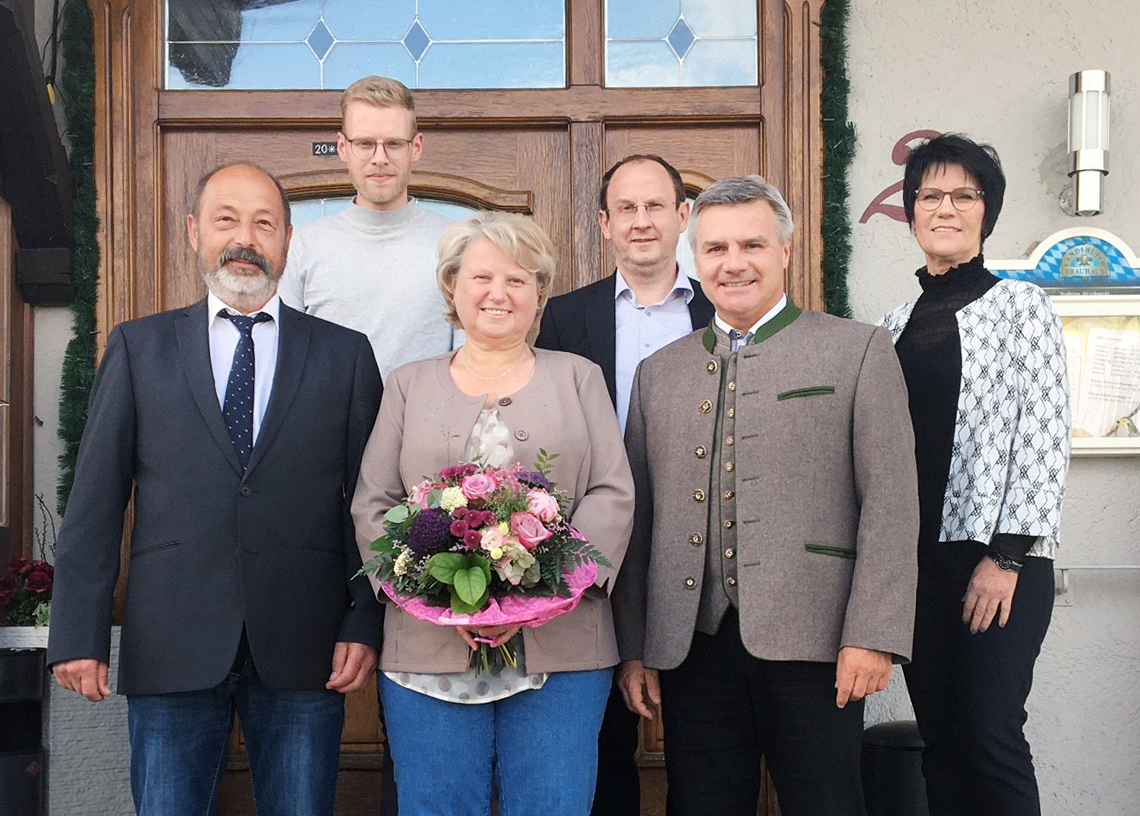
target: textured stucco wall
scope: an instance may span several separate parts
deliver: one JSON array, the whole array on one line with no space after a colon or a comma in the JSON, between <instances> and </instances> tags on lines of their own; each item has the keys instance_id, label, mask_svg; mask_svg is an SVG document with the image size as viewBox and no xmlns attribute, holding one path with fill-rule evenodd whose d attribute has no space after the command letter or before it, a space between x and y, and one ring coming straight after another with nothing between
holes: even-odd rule
<instances>
[{"instance_id":1,"label":"textured stucco wall","mask_svg":"<svg viewBox=\"0 0 1140 816\"><path fill-rule=\"evenodd\" d=\"M1009 183L1003 213L985 249L989 259L1024 258L1035 244L1064 227L1097 227L1112 232L1135 250L1140 249L1140 211L1133 202L1140 178L1140 16L1132 0L1091 0L1085 3L1020 0L983 4L961 0L853 0L849 47L852 117L860 136L851 178L854 255L850 283L854 316L869 321L920 292L912 273L924 260L906 226L878 214L857 224L872 199L903 176L890 151L903 135L918 130L959 131L993 144L1001 155ZM1058 603L1037 669L1027 729L1036 757L1046 816L1094 813L1113 816L1140 813L1140 703L1132 687L1140 665L1140 573L1071 573L1072 591ZM1058 564L1140 564L1140 458L1078 458L1071 464ZM1064 215L1057 202L1066 181L1067 76L1086 67L1109 70L1113 80L1111 166L1103 216L1081 219ZM912 717L902 682L897 681L867 708L871 721ZM902 205L897 194L887 202Z\"/></svg>"}]
</instances>

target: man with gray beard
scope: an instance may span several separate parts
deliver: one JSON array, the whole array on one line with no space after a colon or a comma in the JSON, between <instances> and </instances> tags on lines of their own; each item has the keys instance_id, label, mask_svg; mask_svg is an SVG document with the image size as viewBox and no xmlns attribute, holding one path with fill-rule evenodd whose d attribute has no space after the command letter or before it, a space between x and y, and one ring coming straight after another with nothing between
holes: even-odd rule
<instances>
[{"instance_id":1,"label":"man with gray beard","mask_svg":"<svg viewBox=\"0 0 1140 816\"><path fill-rule=\"evenodd\" d=\"M332 815L345 694L364 687L375 670L381 610L366 581L352 579L361 564L348 511L363 449L377 412L382 387L376 362L365 335L289 309L275 294L292 233L287 199L277 180L258 167L242 163L219 168L202 179L186 228L209 292L205 299L190 307L125 322L112 330L95 383L71 496L57 545L56 578L48 659L59 684L97 703L111 694L108 669L113 590L119 573L124 511L133 490L135 497L128 583L123 613L118 691L128 696L133 798L138 814L214 813L235 710L241 716L258 810L298 816Z\"/></svg>"}]
</instances>

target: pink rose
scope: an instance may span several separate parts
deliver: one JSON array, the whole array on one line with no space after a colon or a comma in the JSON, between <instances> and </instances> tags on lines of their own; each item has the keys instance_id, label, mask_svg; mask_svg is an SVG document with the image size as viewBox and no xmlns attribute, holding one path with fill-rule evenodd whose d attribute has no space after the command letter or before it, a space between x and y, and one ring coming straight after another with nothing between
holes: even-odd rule
<instances>
[{"instance_id":1,"label":"pink rose","mask_svg":"<svg viewBox=\"0 0 1140 816\"><path fill-rule=\"evenodd\" d=\"M461 485L462 492L468 500L476 500L488 498L498 487L498 483L494 476L484 473L476 473L463 478Z\"/></svg>"},{"instance_id":2,"label":"pink rose","mask_svg":"<svg viewBox=\"0 0 1140 816\"><path fill-rule=\"evenodd\" d=\"M428 510L427 498L432 489L435 487L433 483L425 480L414 487L408 499L408 503L419 505L421 509Z\"/></svg>"},{"instance_id":3,"label":"pink rose","mask_svg":"<svg viewBox=\"0 0 1140 816\"><path fill-rule=\"evenodd\" d=\"M523 546L529 549L551 537L551 532L547 530L536 516L530 513L516 513L512 514L510 525L512 531L516 534Z\"/></svg>"},{"instance_id":4,"label":"pink rose","mask_svg":"<svg viewBox=\"0 0 1140 816\"><path fill-rule=\"evenodd\" d=\"M527 510L541 521L547 523L555 521L559 515L560 509L557 499L546 491L534 489L527 493L528 503Z\"/></svg>"}]
</instances>

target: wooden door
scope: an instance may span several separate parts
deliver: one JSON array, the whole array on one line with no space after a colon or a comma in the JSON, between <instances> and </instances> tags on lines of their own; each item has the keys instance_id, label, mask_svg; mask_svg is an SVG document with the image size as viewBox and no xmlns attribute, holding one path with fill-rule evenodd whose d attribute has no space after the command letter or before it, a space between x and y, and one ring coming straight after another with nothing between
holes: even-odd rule
<instances>
[{"instance_id":1,"label":"wooden door","mask_svg":"<svg viewBox=\"0 0 1140 816\"><path fill-rule=\"evenodd\" d=\"M735 87L613 88L605 79L607 0L566 0L565 85L555 88L500 90L415 90L417 113L425 138L424 156L410 181L413 195L530 214L553 238L558 254L557 293L600 279L611 268L597 223L597 190L604 170L629 152L658 152L678 168L692 194L723 175L760 172L783 189L797 221L787 291L803 306L822 309L819 228L822 200L819 112L818 16L823 0L756 0L758 82ZM205 293L182 226L197 179L210 168L233 159L253 160L279 176L293 199L350 195L347 174L335 155L319 155L313 144L332 140L340 122L338 90L164 90L166 10L163 0L88 0L96 25L98 139L96 164L103 257L97 315L102 337L119 321L194 302ZM381 747L374 690L349 701L349 719L344 738L341 808L344 813L376 812L374 772ZM660 776L661 734L648 727L642 737L645 773ZM235 740L235 770L243 767L240 742ZM233 9L253 5L245 0L228 0Z\"/></svg>"}]
</instances>

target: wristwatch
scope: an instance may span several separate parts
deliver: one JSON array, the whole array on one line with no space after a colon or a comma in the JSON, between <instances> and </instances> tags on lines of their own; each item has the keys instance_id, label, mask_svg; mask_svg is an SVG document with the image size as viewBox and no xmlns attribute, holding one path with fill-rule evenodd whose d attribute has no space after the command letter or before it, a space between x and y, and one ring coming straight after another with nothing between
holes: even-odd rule
<instances>
[{"instance_id":1,"label":"wristwatch","mask_svg":"<svg viewBox=\"0 0 1140 816\"><path fill-rule=\"evenodd\" d=\"M990 552L986 554L997 566L1000 570L1008 572L1019 573L1023 565L1018 561L1008 556L995 552Z\"/></svg>"}]
</instances>

